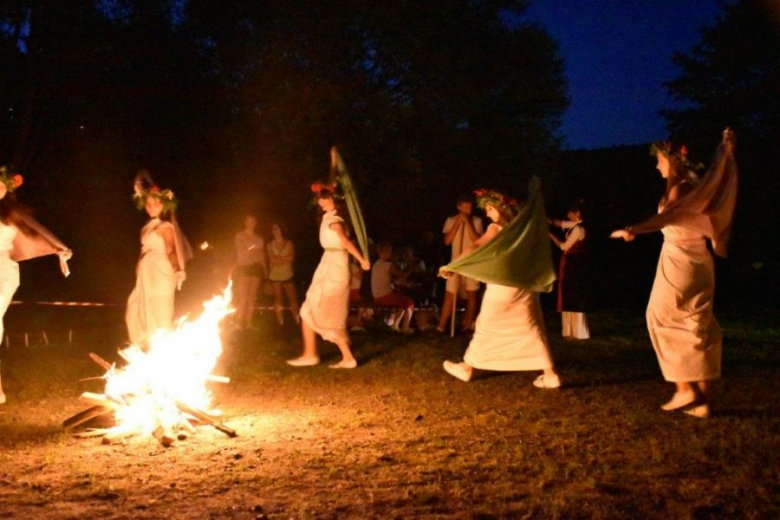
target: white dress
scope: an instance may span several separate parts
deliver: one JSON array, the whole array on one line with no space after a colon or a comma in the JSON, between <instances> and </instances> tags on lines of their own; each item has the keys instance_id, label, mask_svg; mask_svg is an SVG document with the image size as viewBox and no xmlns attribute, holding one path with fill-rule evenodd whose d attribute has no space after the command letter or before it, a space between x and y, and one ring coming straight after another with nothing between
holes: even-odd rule
<instances>
[{"instance_id":1,"label":"white dress","mask_svg":"<svg viewBox=\"0 0 780 520\"><path fill-rule=\"evenodd\" d=\"M18 263L10 258L10 254L13 247L13 243L18 231L17 227L12 225L7 225L0 222L0 344L4 337L3 317L11 303L13 296L20 285L19 268Z\"/></svg>"},{"instance_id":2,"label":"white dress","mask_svg":"<svg viewBox=\"0 0 780 520\"><path fill-rule=\"evenodd\" d=\"M350 270L348 253L343 247L338 233L330 228L331 224L344 222L342 218L336 215L336 210L331 210L324 215L321 223L319 235L320 243L324 250L321 260L316 270L300 311L301 318L318 334L326 340L333 342L349 340L346 326L349 310Z\"/></svg>"},{"instance_id":3,"label":"white dress","mask_svg":"<svg viewBox=\"0 0 780 520\"><path fill-rule=\"evenodd\" d=\"M686 382L719 379L721 372L722 333L713 313L714 282L714 263L703 236L699 233L678 225L667 225L662 230L664 237L655 279L646 313L648 330L664 377L669 382Z\"/></svg>"},{"instance_id":4,"label":"white dress","mask_svg":"<svg viewBox=\"0 0 780 520\"><path fill-rule=\"evenodd\" d=\"M161 231L169 227L173 229L173 224L152 218L141 231L141 257L138 263L136 273L136 285L128 299L126 317L126 322L131 343L140 346L145 345L156 331L163 328L172 329L174 312L174 298L176 286L175 273L167 254L163 237Z\"/></svg>"},{"instance_id":5,"label":"white dress","mask_svg":"<svg viewBox=\"0 0 780 520\"><path fill-rule=\"evenodd\" d=\"M487 283L480 312L476 321L475 332L463 359L469 365L477 369L501 371L527 371L551 368L553 364L548 344L542 311L537 293L525 289Z\"/></svg>"}]
</instances>

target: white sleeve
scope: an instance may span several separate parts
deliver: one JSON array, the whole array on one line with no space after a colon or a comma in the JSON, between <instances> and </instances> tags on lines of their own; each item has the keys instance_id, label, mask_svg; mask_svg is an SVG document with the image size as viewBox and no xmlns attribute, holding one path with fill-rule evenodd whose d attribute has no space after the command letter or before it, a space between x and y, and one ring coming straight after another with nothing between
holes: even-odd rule
<instances>
[{"instance_id":1,"label":"white sleeve","mask_svg":"<svg viewBox=\"0 0 780 520\"><path fill-rule=\"evenodd\" d=\"M443 228L442 233L445 234L449 233L452 228L454 224L454 220L452 217L448 217L445 222Z\"/></svg>"}]
</instances>

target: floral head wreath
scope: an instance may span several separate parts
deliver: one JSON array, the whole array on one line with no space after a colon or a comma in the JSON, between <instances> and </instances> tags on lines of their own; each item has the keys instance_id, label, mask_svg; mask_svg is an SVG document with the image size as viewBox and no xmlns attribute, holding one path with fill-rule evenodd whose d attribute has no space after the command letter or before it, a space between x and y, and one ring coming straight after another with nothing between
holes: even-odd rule
<instances>
[{"instance_id":1,"label":"floral head wreath","mask_svg":"<svg viewBox=\"0 0 780 520\"><path fill-rule=\"evenodd\" d=\"M3 196L6 193L12 193L23 184L23 177L19 174L8 175L8 169L3 165L0 169L0 184L2 184L4 188L0 188L0 190L4 191Z\"/></svg>"},{"instance_id":2,"label":"floral head wreath","mask_svg":"<svg viewBox=\"0 0 780 520\"><path fill-rule=\"evenodd\" d=\"M153 197L163 204L163 213L175 212L178 206L178 200L175 196L173 191L169 189L161 189L154 183L146 170L142 170L136 177L134 184L134 193L133 198L136 204L137 210L143 210L145 206L147 197Z\"/></svg>"},{"instance_id":3,"label":"floral head wreath","mask_svg":"<svg viewBox=\"0 0 780 520\"><path fill-rule=\"evenodd\" d=\"M704 163L696 163L690 160L687 147L684 144L679 146L671 140L653 142L650 147L650 155L655 156L660 153L669 158L677 159L686 169L697 173L704 169Z\"/></svg>"},{"instance_id":4,"label":"floral head wreath","mask_svg":"<svg viewBox=\"0 0 780 520\"><path fill-rule=\"evenodd\" d=\"M312 200L312 205L316 205L318 199L322 191L327 190L332 194L334 199L338 200L345 198L340 188L340 184L336 181L337 182L326 183L318 181L311 184L310 188L314 196Z\"/></svg>"},{"instance_id":5,"label":"floral head wreath","mask_svg":"<svg viewBox=\"0 0 780 520\"><path fill-rule=\"evenodd\" d=\"M477 205L484 210L489 204L495 207L510 218L514 217L518 213L520 205L519 201L513 197L509 197L495 190L483 189L479 189L474 192L477 199Z\"/></svg>"}]
</instances>

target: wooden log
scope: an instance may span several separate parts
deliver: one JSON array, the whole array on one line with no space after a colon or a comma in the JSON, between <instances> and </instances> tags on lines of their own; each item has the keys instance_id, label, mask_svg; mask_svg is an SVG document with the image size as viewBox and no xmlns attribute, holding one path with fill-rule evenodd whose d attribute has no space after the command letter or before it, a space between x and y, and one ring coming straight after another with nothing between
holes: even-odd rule
<instances>
[{"instance_id":1,"label":"wooden log","mask_svg":"<svg viewBox=\"0 0 780 520\"><path fill-rule=\"evenodd\" d=\"M238 435L235 431L221 423L216 421L205 413L195 409L186 404L176 400L175 404L180 410L213 427L219 431L225 434L229 437L233 438Z\"/></svg>"},{"instance_id":2,"label":"wooden log","mask_svg":"<svg viewBox=\"0 0 780 520\"><path fill-rule=\"evenodd\" d=\"M109 371L110 370L112 365L100 356L94 353L89 352L89 357L102 368L107 371Z\"/></svg>"},{"instance_id":3,"label":"wooden log","mask_svg":"<svg viewBox=\"0 0 780 520\"><path fill-rule=\"evenodd\" d=\"M166 431L166 428L159 426L151 433L155 438L159 440L162 445L167 448L171 446L175 440L170 432Z\"/></svg>"},{"instance_id":4,"label":"wooden log","mask_svg":"<svg viewBox=\"0 0 780 520\"><path fill-rule=\"evenodd\" d=\"M88 403L95 405L99 405L112 410L116 410L120 408L121 404L114 401L102 394L98 394L90 392L83 392L79 399Z\"/></svg>"},{"instance_id":5,"label":"wooden log","mask_svg":"<svg viewBox=\"0 0 780 520\"><path fill-rule=\"evenodd\" d=\"M66 429L72 429L95 418L105 414L113 412L113 410L100 405L95 405L63 421L63 427Z\"/></svg>"},{"instance_id":6,"label":"wooden log","mask_svg":"<svg viewBox=\"0 0 780 520\"><path fill-rule=\"evenodd\" d=\"M75 433L74 436L78 438L88 438L105 436L109 430L106 429L99 428L97 429L88 429L87 431Z\"/></svg>"}]
</instances>

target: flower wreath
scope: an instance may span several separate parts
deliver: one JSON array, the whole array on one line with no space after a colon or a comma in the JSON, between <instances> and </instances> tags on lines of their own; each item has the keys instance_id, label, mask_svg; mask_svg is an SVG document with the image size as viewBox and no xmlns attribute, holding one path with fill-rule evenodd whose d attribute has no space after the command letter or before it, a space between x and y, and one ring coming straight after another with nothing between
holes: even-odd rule
<instances>
[{"instance_id":1,"label":"flower wreath","mask_svg":"<svg viewBox=\"0 0 780 520\"><path fill-rule=\"evenodd\" d=\"M326 183L319 181L317 181L311 184L310 188L314 196L311 202L312 205L316 205L318 197L323 190L329 190L333 195L334 199L339 200L344 199L344 195L341 189L341 184L337 181L330 183Z\"/></svg>"},{"instance_id":2,"label":"flower wreath","mask_svg":"<svg viewBox=\"0 0 780 520\"><path fill-rule=\"evenodd\" d=\"M495 190L485 189L479 189L474 192L477 199L477 206L484 210L488 204L492 205L507 215L510 219L518 213L520 205L519 201L516 198L507 196L502 193Z\"/></svg>"},{"instance_id":3,"label":"flower wreath","mask_svg":"<svg viewBox=\"0 0 780 520\"><path fill-rule=\"evenodd\" d=\"M138 210L144 210L147 197L154 197L163 204L163 212L167 213L175 211L178 206L178 200L175 196L173 191L169 189L162 190L155 184L144 190L142 182L136 182L134 186L135 191L133 197Z\"/></svg>"},{"instance_id":4,"label":"flower wreath","mask_svg":"<svg viewBox=\"0 0 780 520\"><path fill-rule=\"evenodd\" d=\"M675 158L687 169L696 173L702 171L705 167L703 163L696 163L690 160L687 147L684 145L676 146L676 144L669 140L653 142L650 147L650 156L656 156L659 152L669 158Z\"/></svg>"},{"instance_id":5,"label":"flower wreath","mask_svg":"<svg viewBox=\"0 0 780 520\"><path fill-rule=\"evenodd\" d=\"M3 165L0 169L0 184L4 185L6 193L12 193L23 184L23 177L19 174L8 175L8 169Z\"/></svg>"}]
</instances>

